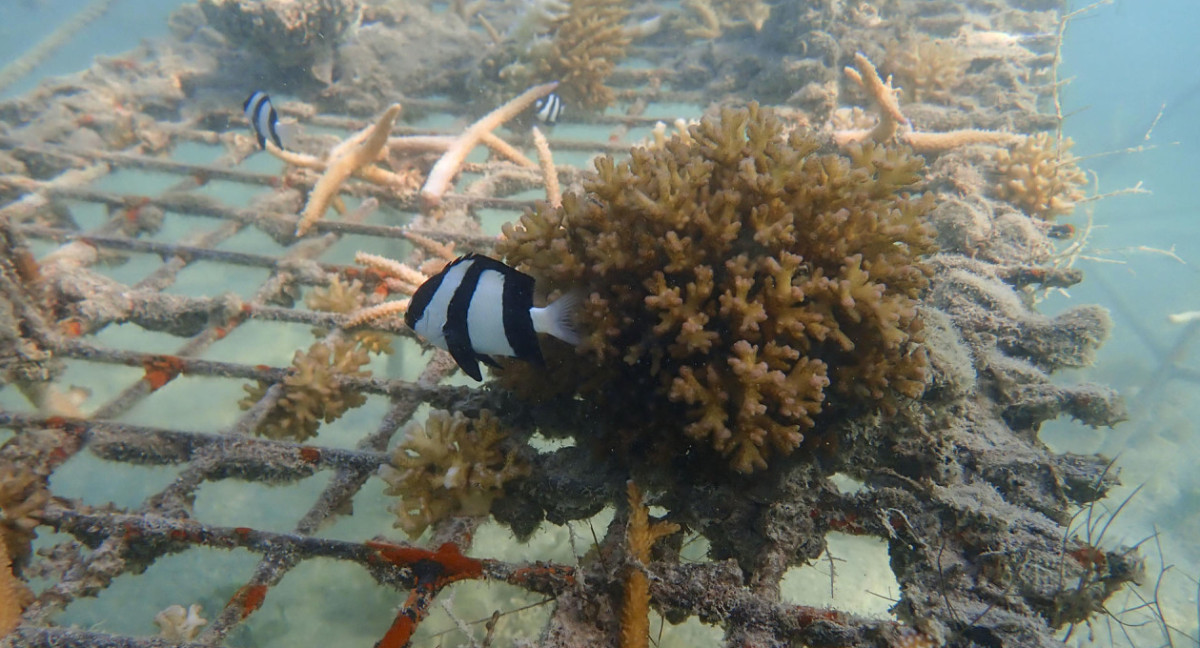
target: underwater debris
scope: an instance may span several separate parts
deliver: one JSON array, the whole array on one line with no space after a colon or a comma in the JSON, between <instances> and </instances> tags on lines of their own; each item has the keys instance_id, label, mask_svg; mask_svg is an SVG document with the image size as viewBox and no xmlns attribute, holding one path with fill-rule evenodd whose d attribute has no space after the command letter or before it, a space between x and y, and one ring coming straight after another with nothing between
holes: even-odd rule
<instances>
[{"instance_id":1,"label":"underwater debris","mask_svg":"<svg viewBox=\"0 0 1200 648\"><path fill-rule=\"evenodd\" d=\"M826 385L843 401L890 407L896 396L918 397L926 380L915 301L925 287L927 269L919 259L932 250L932 229L922 220L932 207L932 198L908 195L921 163L907 153L867 144L850 157L819 155L816 137L793 132L785 141L782 124L771 111L753 104L744 109L724 109L689 128L689 139L672 136L660 150L634 149L631 161L597 160L598 177L584 183L586 194L566 194L561 209L541 207L506 228L497 249L513 265L537 278L541 298L556 290L581 289L589 295L580 309L581 353L547 345L549 371L505 368L505 384L529 381L550 393L580 392L621 403L622 422L662 438L664 429L680 430L687 439L713 446L740 473L761 470L770 456L794 451L826 402Z\"/></svg>"},{"instance_id":2,"label":"underwater debris","mask_svg":"<svg viewBox=\"0 0 1200 648\"><path fill-rule=\"evenodd\" d=\"M506 482L529 474L529 466L516 448L504 446L508 434L490 411L482 410L477 418L469 418L460 412L432 410L424 424L410 423L403 432L403 440L393 452L390 466L382 466L380 475L389 485L385 492L401 498L391 509L398 516L395 526L402 529L412 538L418 538L428 527L452 516L487 516L494 500L503 495Z\"/></svg>"},{"instance_id":3,"label":"underwater debris","mask_svg":"<svg viewBox=\"0 0 1200 648\"><path fill-rule=\"evenodd\" d=\"M1086 175L1069 153L1074 141L1069 138L1058 141L1053 134L1042 132L1024 138L1011 148L997 150L994 157L1000 182L995 185L998 197L1017 206L1029 215L1048 220L1072 213L1076 202L1084 197L1084 187L1087 181Z\"/></svg>"},{"instance_id":4,"label":"underwater debris","mask_svg":"<svg viewBox=\"0 0 1200 648\"><path fill-rule=\"evenodd\" d=\"M191 641L198 636L203 626L207 625L208 621L201 616L202 607L195 603L185 609L182 605L174 604L157 613L153 620L160 630L159 636L169 641L180 642Z\"/></svg>"},{"instance_id":5,"label":"underwater debris","mask_svg":"<svg viewBox=\"0 0 1200 648\"><path fill-rule=\"evenodd\" d=\"M372 373L361 368L369 362L369 354L355 341L338 339L331 341L314 343L306 352L296 351L291 369L281 382L283 393L255 431L256 435L274 439L286 439L303 441L315 436L321 422L332 422L349 410L365 403L367 397L359 391L339 385L339 379L343 377L367 378ZM239 403L242 409L249 409L261 400L271 386L269 382L259 381L254 385L242 385L247 395Z\"/></svg>"}]
</instances>

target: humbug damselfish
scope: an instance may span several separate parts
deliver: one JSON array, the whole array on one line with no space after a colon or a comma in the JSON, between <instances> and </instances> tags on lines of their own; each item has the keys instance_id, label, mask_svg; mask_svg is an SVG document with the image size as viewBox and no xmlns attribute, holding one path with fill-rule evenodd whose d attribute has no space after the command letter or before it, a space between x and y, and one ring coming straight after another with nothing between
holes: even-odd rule
<instances>
[{"instance_id":1,"label":"humbug damselfish","mask_svg":"<svg viewBox=\"0 0 1200 648\"><path fill-rule=\"evenodd\" d=\"M463 372L477 381L483 380L478 361L497 367L491 356L506 356L543 364L537 333L546 333L571 344L579 344L580 336L572 324L573 313L581 301L577 293L569 293L543 308L533 306L534 282L533 278L495 259L472 253L458 258L424 283L415 291L405 316L405 323L431 344L448 350Z\"/></svg>"}]
</instances>

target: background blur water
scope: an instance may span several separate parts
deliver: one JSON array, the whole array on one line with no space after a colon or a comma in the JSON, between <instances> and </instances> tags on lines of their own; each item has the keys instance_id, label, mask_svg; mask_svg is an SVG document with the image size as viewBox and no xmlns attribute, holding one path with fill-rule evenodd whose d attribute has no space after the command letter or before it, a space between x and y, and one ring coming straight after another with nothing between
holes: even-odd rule
<instances>
[{"instance_id":1,"label":"background blur water","mask_svg":"<svg viewBox=\"0 0 1200 648\"><path fill-rule=\"evenodd\" d=\"M1165 562L1175 564L1164 605L1170 623L1196 637L1196 577L1200 553L1193 540L1200 531L1200 476L1194 468L1200 449L1194 422L1200 413L1197 385L1176 381L1146 389L1161 361L1159 353L1177 342L1185 327L1167 322L1167 314L1200 309L1200 239L1197 235L1197 192L1200 187L1200 70L1200 4L1195 0L1117 0L1070 23L1060 77L1072 79L1063 92L1066 134L1075 140L1074 154L1093 157L1081 165L1095 172L1100 194L1141 186L1152 193L1109 197L1090 203L1095 225L1087 254L1099 260L1080 259L1087 278L1067 295L1053 295L1043 306L1050 313L1079 303L1100 303L1113 310L1114 332L1095 368L1064 376L1063 380L1091 380L1116 386L1130 399L1131 420L1115 430L1090 430L1068 420L1046 424L1042 437L1057 449L1118 455L1125 487L1114 496L1119 501L1134 485L1145 484L1110 532L1109 541L1135 542L1159 530ZM141 39L166 34L166 17L181 2L161 0L116 0L106 15L84 29L27 77L2 95L10 97L30 90L40 78L84 69L96 54L115 55L135 47ZM0 0L0 62L14 60L85 5L88 0ZM1153 577L1160 560L1151 542L1149 569ZM1082 229L1086 214L1082 208L1068 221ZM1182 357L1184 366L1200 367L1200 349L1194 358ZM1139 147L1147 151L1102 155Z\"/></svg>"}]
</instances>

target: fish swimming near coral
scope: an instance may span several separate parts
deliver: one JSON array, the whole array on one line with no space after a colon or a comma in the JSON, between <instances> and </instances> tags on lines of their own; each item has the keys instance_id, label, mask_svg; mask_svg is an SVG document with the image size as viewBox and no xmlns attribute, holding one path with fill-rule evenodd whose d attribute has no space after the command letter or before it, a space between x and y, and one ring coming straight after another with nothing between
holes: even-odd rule
<instances>
[{"instance_id":1,"label":"fish swimming near coral","mask_svg":"<svg viewBox=\"0 0 1200 648\"><path fill-rule=\"evenodd\" d=\"M293 140L297 124L281 122L271 102L269 95L261 91L254 91L245 101L243 105L244 113L254 129L257 140L261 149L265 149L267 138L279 149L285 149L285 140Z\"/></svg>"},{"instance_id":2,"label":"fish swimming near coral","mask_svg":"<svg viewBox=\"0 0 1200 648\"><path fill-rule=\"evenodd\" d=\"M483 380L478 361L497 367L491 356L514 357L539 364L544 363L536 333L545 333L574 345L579 343L581 337L572 325L573 313L581 301L578 295L570 292L542 309L533 305L534 283L533 278L497 260L478 254L468 254L455 260L420 286L415 292L405 316L406 324L433 345L447 349L464 373L478 381Z\"/></svg>"},{"instance_id":3,"label":"fish swimming near coral","mask_svg":"<svg viewBox=\"0 0 1200 648\"><path fill-rule=\"evenodd\" d=\"M551 93L537 100L534 105L534 114L538 121L546 125L551 126L556 124L564 109L564 104L560 96L556 93Z\"/></svg>"}]
</instances>

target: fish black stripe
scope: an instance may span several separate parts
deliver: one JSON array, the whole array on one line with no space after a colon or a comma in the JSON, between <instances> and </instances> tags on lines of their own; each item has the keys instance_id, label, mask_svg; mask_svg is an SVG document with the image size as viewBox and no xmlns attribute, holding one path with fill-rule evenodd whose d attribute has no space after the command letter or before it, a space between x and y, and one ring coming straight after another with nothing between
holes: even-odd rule
<instances>
[{"instance_id":1,"label":"fish black stripe","mask_svg":"<svg viewBox=\"0 0 1200 648\"><path fill-rule=\"evenodd\" d=\"M534 328L530 311L533 306L533 297L535 282L532 277L496 262L506 270L503 294L503 323L505 336L516 357L539 364L544 364L536 332Z\"/></svg>"},{"instance_id":2,"label":"fish black stripe","mask_svg":"<svg viewBox=\"0 0 1200 648\"><path fill-rule=\"evenodd\" d=\"M478 286L479 279L484 269L479 260L487 258L472 254L462 257L462 261L470 263L448 304L445 323L443 328L448 350L465 373L477 380L482 380L475 351L470 341L468 322L468 312L472 298Z\"/></svg>"},{"instance_id":3,"label":"fish black stripe","mask_svg":"<svg viewBox=\"0 0 1200 648\"><path fill-rule=\"evenodd\" d=\"M444 270L423 283L414 293L411 299L410 304L405 314L405 322L408 327L414 329L423 316L428 305L436 293L450 267L459 262L455 262L447 266Z\"/></svg>"},{"instance_id":4,"label":"fish black stripe","mask_svg":"<svg viewBox=\"0 0 1200 648\"><path fill-rule=\"evenodd\" d=\"M264 106L270 106L270 101L269 96L265 93L257 92L247 101L254 100L253 106L247 113L251 121L252 126L255 132L260 148L265 148L266 137L261 128L261 113Z\"/></svg>"},{"instance_id":5,"label":"fish black stripe","mask_svg":"<svg viewBox=\"0 0 1200 648\"><path fill-rule=\"evenodd\" d=\"M270 109L268 119L268 131L271 139L277 148L283 149L283 143L277 131L278 117L276 110L269 103L266 105L271 106Z\"/></svg>"},{"instance_id":6,"label":"fish black stripe","mask_svg":"<svg viewBox=\"0 0 1200 648\"><path fill-rule=\"evenodd\" d=\"M536 332L533 327L530 310L533 306L533 297L535 282L533 278L497 260L481 255L473 255L474 266L467 273L476 272L473 282L478 283L478 275L485 271L494 271L504 276L504 285L502 297L503 331L509 346L513 349L515 357L541 364L543 362ZM468 304L471 296L467 296ZM463 313L464 319L466 315L465 309Z\"/></svg>"}]
</instances>

